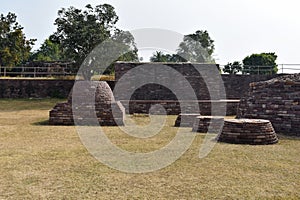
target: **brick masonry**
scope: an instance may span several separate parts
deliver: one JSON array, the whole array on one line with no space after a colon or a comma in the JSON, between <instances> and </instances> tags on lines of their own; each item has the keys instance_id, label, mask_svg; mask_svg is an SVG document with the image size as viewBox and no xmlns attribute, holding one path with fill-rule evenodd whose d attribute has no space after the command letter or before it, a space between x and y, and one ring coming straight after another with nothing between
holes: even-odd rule
<instances>
[{"instance_id":1,"label":"brick masonry","mask_svg":"<svg viewBox=\"0 0 300 200\"><path fill-rule=\"evenodd\" d=\"M293 136L300 136L300 74L295 74L276 78L268 81L262 82L252 83L249 90L247 95L242 99L239 106L237 118L241 118L267 119L271 121L273 126L277 133L280 133Z\"/></svg>"},{"instance_id":2,"label":"brick masonry","mask_svg":"<svg viewBox=\"0 0 300 200\"><path fill-rule=\"evenodd\" d=\"M165 111L169 115L177 115L183 112L186 114L191 113L195 113L196 110L199 110L201 115L212 115L211 107L212 109L212 103L215 114L213 115L224 115L231 116L236 115L237 110L239 102L239 100L210 100L188 101L181 101L181 102L174 100L132 100L128 101L122 100L121 102L124 106L127 114L141 113L145 114L149 113L150 108L155 105L160 105L165 108L162 113L156 113L159 114L165 114Z\"/></svg>"},{"instance_id":3,"label":"brick masonry","mask_svg":"<svg viewBox=\"0 0 300 200\"><path fill-rule=\"evenodd\" d=\"M225 88L226 96L220 95L223 99L240 99L243 95L247 93L250 83L255 82L268 80L282 75L228 75L220 75ZM174 69L178 72L184 76L194 90L198 100L210 100L208 91L204 78L208 81L207 85L211 83L217 85L215 78L210 79L210 77L202 77L192 64L188 63L166 63L166 65ZM131 100L177 100L177 98L173 92L167 88L161 85L155 84L148 84L141 87L135 91L131 97ZM154 63L127 63L119 62L115 64L115 78L117 83L126 73L130 73L129 71L141 65L145 64L149 64L148 68L149 67L161 64L161 63L156 64ZM204 74L211 75L209 71L216 72L216 65L212 65L198 64L198 66L203 68ZM135 83L138 77L134 75L129 75L126 80L126 84L123 88L129 90L131 85ZM187 88L182 87L182 83L177 80L176 77L172 77L174 83L178 88L179 92L184 92ZM129 100L121 96L116 96L116 99L121 100ZM159 74L155 74L155 70L153 73L153 77L159 77Z\"/></svg>"},{"instance_id":4,"label":"brick masonry","mask_svg":"<svg viewBox=\"0 0 300 200\"><path fill-rule=\"evenodd\" d=\"M139 80L138 76L133 74L131 70L132 70L141 65L147 64L149 68L149 76L152 76L162 80L167 79L175 85L177 94L184 94L188 89L180 82L181 78L179 77L174 77L166 75L163 76L157 72L157 66L164 64L180 73L189 83L195 94L197 100L199 100L199 107L201 115L211 115L211 103L208 101L225 99L238 100L247 92L250 83L263 80L268 80L280 75L257 75L253 76L245 75L221 75L219 80L217 80L215 74L219 73L216 65L182 63L127 63L119 62L115 64L115 77L117 87L120 80L124 79L126 73L126 79L120 84L124 95L116 95L116 99L120 100L126 109L126 113L147 113L153 104L160 104L165 108L168 114L177 115L183 112L180 108L179 103L180 102L191 99L178 99L174 92L162 85L152 83L144 85L138 88L133 93L131 90ZM226 106L227 111L226 115L236 115L238 103L234 102L228 102ZM207 85L212 86L210 92L215 94L211 99ZM185 112L194 113L192 106L189 106ZM224 101L222 106L222 102L217 104L221 110L225 107ZM219 93L222 88L222 83L225 89L225 94ZM203 70L201 76L194 66ZM132 93L132 95L126 96L128 93ZM146 75L145 78L149 78ZM205 102L202 100L208 100Z\"/></svg>"},{"instance_id":5,"label":"brick masonry","mask_svg":"<svg viewBox=\"0 0 300 200\"><path fill-rule=\"evenodd\" d=\"M67 98L74 84L74 80L68 80L36 79L0 79L0 98ZM110 87L110 88L114 88L115 81L107 81Z\"/></svg>"},{"instance_id":6,"label":"brick masonry","mask_svg":"<svg viewBox=\"0 0 300 200\"><path fill-rule=\"evenodd\" d=\"M227 119L224 121L224 125L221 133L218 137L218 141L222 142L238 144L264 145L270 144L274 144L278 142L278 139L273 127L269 120L249 119Z\"/></svg>"},{"instance_id":7,"label":"brick masonry","mask_svg":"<svg viewBox=\"0 0 300 200\"><path fill-rule=\"evenodd\" d=\"M74 81L68 80L55 80L23 79L0 79L0 98L45 98L49 97L54 98L66 98L73 87Z\"/></svg>"},{"instance_id":8,"label":"brick masonry","mask_svg":"<svg viewBox=\"0 0 300 200\"><path fill-rule=\"evenodd\" d=\"M50 111L49 116L49 125L74 125L75 122L78 125L92 125L109 126L124 125L124 117L125 111L123 107L120 102L115 101L111 90L107 83L102 81L98 82L92 82L80 81L76 83L76 89L73 89L68 98L68 101L64 103L59 103ZM75 100L73 96L76 96Z\"/></svg>"},{"instance_id":9,"label":"brick masonry","mask_svg":"<svg viewBox=\"0 0 300 200\"><path fill-rule=\"evenodd\" d=\"M198 116L200 117L196 117L193 122L193 127L192 131L195 132L206 133L210 131L213 133L218 133L221 131L224 121L224 117L212 116Z\"/></svg>"},{"instance_id":10,"label":"brick masonry","mask_svg":"<svg viewBox=\"0 0 300 200\"><path fill-rule=\"evenodd\" d=\"M179 114L177 118L176 119L174 126L177 127L193 127L194 122L195 118L201 116L197 113L192 113L190 114Z\"/></svg>"},{"instance_id":11,"label":"brick masonry","mask_svg":"<svg viewBox=\"0 0 300 200\"><path fill-rule=\"evenodd\" d=\"M67 98L73 86L74 81L70 80L23 79L22 79L0 79L0 98L45 98L50 97ZM226 95L226 99L240 99L245 92L246 94L250 83L255 82L268 80L280 75L221 75L225 87ZM148 84L135 91L131 98L133 100L177 100L176 96L168 89L163 86L155 84ZM191 77L188 80L191 85L195 90L196 94L199 98L201 100L209 99L209 95L207 90L206 85L200 77ZM116 68L116 82L127 72L131 69L139 65L138 63L116 63L115 70ZM189 64L173 64L178 71L184 71L190 67ZM115 81L108 81L109 86L113 90L116 83ZM134 81L135 77L131 77L127 82ZM176 83L180 88L180 83ZM172 63L168 65L172 67Z\"/></svg>"}]
</instances>

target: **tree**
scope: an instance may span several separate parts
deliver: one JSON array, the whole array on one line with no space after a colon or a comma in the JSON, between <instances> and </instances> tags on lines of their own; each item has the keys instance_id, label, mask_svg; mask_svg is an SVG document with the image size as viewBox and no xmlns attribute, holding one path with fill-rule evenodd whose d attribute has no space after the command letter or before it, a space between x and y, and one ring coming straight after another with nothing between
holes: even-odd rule
<instances>
[{"instance_id":1,"label":"tree","mask_svg":"<svg viewBox=\"0 0 300 200\"><path fill-rule=\"evenodd\" d=\"M241 71L242 71L242 66L240 62L236 61L232 63L228 63L228 64L224 66L223 72L226 73L232 74L236 74Z\"/></svg>"},{"instance_id":2,"label":"tree","mask_svg":"<svg viewBox=\"0 0 300 200\"><path fill-rule=\"evenodd\" d=\"M33 61L53 61L64 60L64 57L59 44L50 40L51 39L46 39L39 49L33 53L30 57L30 60Z\"/></svg>"},{"instance_id":3,"label":"tree","mask_svg":"<svg viewBox=\"0 0 300 200\"><path fill-rule=\"evenodd\" d=\"M110 38L104 41L90 52L88 56L84 60L81 66L79 73L83 75L86 80L89 80L93 74L101 74L106 73L104 74L112 73L113 69L113 64L117 61L138 61L137 50L136 45L135 47L134 39L131 33L125 31L117 30L114 35Z\"/></svg>"},{"instance_id":4,"label":"tree","mask_svg":"<svg viewBox=\"0 0 300 200\"><path fill-rule=\"evenodd\" d=\"M139 61L138 54L138 50L135 43L133 35L129 32L128 31L124 31L117 29L114 33L114 34L111 38L115 45L117 45L119 46L114 48L118 48L123 50L121 51L125 52L116 60L114 61L132 61L137 62ZM113 63L109 65L104 72L101 73L105 74L114 74L114 63Z\"/></svg>"},{"instance_id":5,"label":"tree","mask_svg":"<svg viewBox=\"0 0 300 200\"><path fill-rule=\"evenodd\" d=\"M244 58L243 63L243 74L276 74L278 70L276 62L277 56L275 53L262 53L258 54L253 54Z\"/></svg>"},{"instance_id":6,"label":"tree","mask_svg":"<svg viewBox=\"0 0 300 200\"><path fill-rule=\"evenodd\" d=\"M177 55L181 57L190 62L209 63L214 63L214 58L213 60L212 55L214 51L214 40L211 39L207 31L203 31L199 30L195 32L195 33L187 35L184 36L183 42L180 43L179 48L177 51Z\"/></svg>"},{"instance_id":7,"label":"tree","mask_svg":"<svg viewBox=\"0 0 300 200\"><path fill-rule=\"evenodd\" d=\"M58 11L58 17L55 21L55 25L57 26L57 31L51 36L51 40L60 44L64 55L69 60L75 61L77 66L80 66L92 50L98 45L109 39L116 40L116 38L128 42L128 46L131 46L134 40L132 35L117 29L115 25L118 20L118 17L114 9L114 7L108 4L99 5L93 8L89 3L85 8L85 10L78 9L73 7L66 9L64 8ZM89 79L95 70L92 69L86 65L87 70L83 71L84 79ZM137 49L135 48L131 54L127 54L120 58L126 60L130 58L134 60L137 55Z\"/></svg>"},{"instance_id":8,"label":"tree","mask_svg":"<svg viewBox=\"0 0 300 200\"><path fill-rule=\"evenodd\" d=\"M159 51L155 52L150 59L151 62L188 62L209 63L214 63L214 58L213 60L212 55L214 51L214 42L210 37L207 31L201 31L199 30L192 34L186 35L185 35L177 50L176 54L165 54Z\"/></svg>"},{"instance_id":9,"label":"tree","mask_svg":"<svg viewBox=\"0 0 300 200\"><path fill-rule=\"evenodd\" d=\"M36 40L32 39L26 40L25 34L23 32L23 27L17 23L17 16L13 13L9 12L6 16L2 14L0 16L0 66L16 66L21 64L27 61L30 55L30 53L32 46Z\"/></svg>"},{"instance_id":10,"label":"tree","mask_svg":"<svg viewBox=\"0 0 300 200\"><path fill-rule=\"evenodd\" d=\"M168 54L164 54L164 53L160 51L156 51L150 58L150 61L153 62L171 62L172 55Z\"/></svg>"}]
</instances>

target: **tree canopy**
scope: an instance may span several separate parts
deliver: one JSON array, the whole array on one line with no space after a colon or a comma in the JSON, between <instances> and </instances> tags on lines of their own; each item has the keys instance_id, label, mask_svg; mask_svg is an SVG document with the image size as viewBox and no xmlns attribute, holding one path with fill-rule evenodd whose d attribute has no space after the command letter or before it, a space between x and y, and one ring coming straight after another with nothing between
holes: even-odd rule
<instances>
[{"instance_id":1,"label":"tree canopy","mask_svg":"<svg viewBox=\"0 0 300 200\"><path fill-rule=\"evenodd\" d=\"M276 62L277 56L275 53L261 53L259 54L253 54L244 58L243 61L243 73L246 74L276 74L278 70Z\"/></svg>"},{"instance_id":2,"label":"tree canopy","mask_svg":"<svg viewBox=\"0 0 300 200\"><path fill-rule=\"evenodd\" d=\"M238 61L236 61L232 63L228 63L228 64L224 66L223 72L225 73L232 74L236 74L240 72L241 70L242 72L242 66L240 62Z\"/></svg>"},{"instance_id":3,"label":"tree canopy","mask_svg":"<svg viewBox=\"0 0 300 200\"><path fill-rule=\"evenodd\" d=\"M150 58L150 61L153 62L170 62L172 57L172 55L168 54L164 54L164 53L160 51L156 51Z\"/></svg>"},{"instance_id":4,"label":"tree canopy","mask_svg":"<svg viewBox=\"0 0 300 200\"><path fill-rule=\"evenodd\" d=\"M151 62L186 62L209 63L214 63L214 58L213 60L212 55L214 51L214 42L210 37L207 31L203 31L199 30L192 34L186 35L185 35L176 52L176 54L165 54L162 52L158 51L154 53L150 59Z\"/></svg>"},{"instance_id":5,"label":"tree canopy","mask_svg":"<svg viewBox=\"0 0 300 200\"><path fill-rule=\"evenodd\" d=\"M214 40L212 40L207 31L198 30L195 33L187 35L184 36L183 42L181 42L177 51L177 54L181 57L190 62L209 63L213 63L214 61L212 57L215 48L214 45Z\"/></svg>"},{"instance_id":6,"label":"tree canopy","mask_svg":"<svg viewBox=\"0 0 300 200\"><path fill-rule=\"evenodd\" d=\"M88 55L95 47L108 39L111 39L119 42L121 41L128 45L128 49L133 46L130 52L127 53L119 58L121 60L130 61L134 61L138 60L137 49L135 46L133 36L128 32L123 31L116 28L116 24L119 19L115 11L114 7L108 4L99 5L95 7L93 7L90 4L86 5L85 10L78 9L73 7L66 9L64 8L58 11L58 17L55 21L55 25L57 26L57 30L50 38L51 41L59 44L62 50L64 57L76 62L77 66L80 66ZM91 74L95 70L85 73L85 78L90 78ZM110 68L106 73L111 73L112 69Z\"/></svg>"},{"instance_id":7,"label":"tree canopy","mask_svg":"<svg viewBox=\"0 0 300 200\"><path fill-rule=\"evenodd\" d=\"M76 61L76 63L81 64L86 57L97 45L105 40L111 36L111 33L115 27L116 22L118 21L118 17L114 9L111 5L107 4L99 5L94 8L88 3L85 10L78 9L74 7L71 7L67 9L63 8L58 11L58 17L55 21L55 25L57 26L57 31L51 36L51 40L60 44L62 48L65 55L70 59Z\"/></svg>"},{"instance_id":8,"label":"tree canopy","mask_svg":"<svg viewBox=\"0 0 300 200\"><path fill-rule=\"evenodd\" d=\"M51 39L46 39L39 49L37 51L33 52L31 56L30 57L30 61L53 61L64 60L64 56L61 50L60 44L57 43L50 40Z\"/></svg>"},{"instance_id":9,"label":"tree canopy","mask_svg":"<svg viewBox=\"0 0 300 200\"><path fill-rule=\"evenodd\" d=\"M0 16L0 66L16 66L21 64L27 61L29 57L32 46L36 40L32 39L27 40L23 32L23 28L17 21L17 16L13 13L9 12L6 16L2 14Z\"/></svg>"}]
</instances>

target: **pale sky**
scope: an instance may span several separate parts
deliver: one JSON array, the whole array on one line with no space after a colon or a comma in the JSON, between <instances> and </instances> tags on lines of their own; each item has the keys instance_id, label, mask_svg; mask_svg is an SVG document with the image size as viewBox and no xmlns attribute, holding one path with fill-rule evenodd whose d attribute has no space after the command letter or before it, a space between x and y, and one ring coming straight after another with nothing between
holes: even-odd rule
<instances>
[{"instance_id":1,"label":"pale sky","mask_svg":"<svg viewBox=\"0 0 300 200\"><path fill-rule=\"evenodd\" d=\"M147 28L159 28L171 30L183 34L188 34L193 33L197 30L207 30L212 38L215 42L215 53L214 57L218 63L225 64L228 62L241 61L244 57L253 53L274 52L278 55L277 63L289 63L300 64L300 0L287 0L283 1L273 0L190 0L109 0L102 1L92 0L87 1L77 0L12 0L1 0L0 13L7 14L9 11L17 14L19 23L24 27L27 38L34 38L38 39L35 49L51 34L57 29L53 24L57 16L57 12L60 8L65 7L74 6L78 8L82 8L89 3L94 6L99 4L108 3L115 7L117 14L120 19L116 27L129 31L134 29Z\"/></svg>"}]
</instances>

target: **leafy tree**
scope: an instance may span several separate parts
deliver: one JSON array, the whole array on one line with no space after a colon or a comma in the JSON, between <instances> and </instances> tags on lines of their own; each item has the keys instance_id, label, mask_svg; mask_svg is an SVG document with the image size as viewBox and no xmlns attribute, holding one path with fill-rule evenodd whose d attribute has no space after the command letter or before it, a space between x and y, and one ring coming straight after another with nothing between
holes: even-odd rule
<instances>
[{"instance_id":1,"label":"leafy tree","mask_svg":"<svg viewBox=\"0 0 300 200\"><path fill-rule=\"evenodd\" d=\"M114 34L111 38L115 45L117 45L119 46L114 48L117 48L122 49L123 52L121 56L116 60L114 61L132 61L137 62L139 61L138 54L138 50L135 43L133 35L129 32L128 31L124 31L117 29L114 33ZM114 74L114 65L113 63L109 65L104 72L100 72L100 73L107 74Z\"/></svg>"},{"instance_id":2,"label":"leafy tree","mask_svg":"<svg viewBox=\"0 0 300 200\"><path fill-rule=\"evenodd\" d=\"M228 63L228 64L224 66L223 72L226 73L232 74L236 74L241 71L242 71L242 66L240 62L236 61L232 63Z\"/></svg>"},{"instance_id":3,"label":"leafy tree","mask_svg":"<svg viewBox=\"0 0 300 200\"><path fill-rule=\"evenodd\" d=\"M31 61L53 61L64 60L64 57L59 44L54 42L49 39L46 39L39 49L32 54L30 58Z\"/></svg>"},{"instance_id":4,"label":"leafy tree","mask_svg":"<svg viewBox=\"0 0 300 200\"><path fill-rule=\"evenodd\" d=\"M172 56L173 55L168 54L164 54L164 53L160 51L156 51L150 58L150 61L153 62L171 62Z\"/></svg>"},{"instance_id":5,"label":"leafy tree","mask_svg":"<svg viewBox=\"0 0 300 200\"><path fill-rule=\"evenodd\" d=\"M199 30L192 34L186 35L185 35L177 50L176 54L165 54L159 51L155 52L150 59L150 61L155 62L189 62L210 63L214 63L214 58L213 60L212 55L214 51L214 42L210 37L207 31L201 31Z\"/></svg>"},{"instance_id":6,"label":"leafy tree","mask_svg":"<svg viewBox=\"0 0 300 200\"><path fill-rule=\"evenodd\" d=\"M275 53L262 53L258 54L253 54L244 58L243 63L243 74L276 74L278 70L276 62L277 56Z\"/></svg>"},{"instance_id":7,"label":"leafy tree","mask_svg":"<svg viewBox=\"0 0 300 200\"><path fill-rule=\"evenodd\" d=\"M211 39L208 32L199 30L195 32L195 33L184 36L183 42L180 43L179 48L177 51L178 56L179 56L190 62L209 63L214 63L212 56L213 53L215 48L214 47L214 40Z\"/></svg>"},{"instance_id":8,"label":"leafy tree","mask_svg":"<svg viewBox=\"0 0 300 200\"><path fill-rule=\"evenodd\" d=\"M89 4L85 6L85 10L78 9L73 7L66 9L64 8L58 11L58 17L55 21L55 25L57 26L57 31L51 36L51 40L60 44L64 55L68 59L76 62L77 66L80 66L88 55L95 47L108 39L116 40L124 40L130 47L134 41L133 37L126 32L119 30L115 26L118 20L118 17L113 6L106 4L100 5L93 7ZM120 58L124 60L132 59L133 61L137 55L137 50L136 48L132 50L132 54L129 53ZM94 70L87 66L87 71L82 72L86 80L90 78Z\"/></svg>"},{"instance_id":9,"label":"leafy tree","mask_svg":"<svg viewBox=\"0 0 300 200\"><path fill-rule=\"evenodd\" d=\"M0 65L5 66L16 66L21 64L27 61L30 55L30 53L32 46L36 40L32 39L26 40L25 34L23 32L23 27L17 23L17 16L13 13L9 12L6 16L2 14L0 16Z\"/></svg>"},{"instance_id":10,"label":"leafy tree","mask_svg":"<svg viewBox=\"0 0 300 200\"><path fill-rule=\"evenodd\" d=\"M85 79L90 79L93 74L100 74L105 73L103 74L113 73L113 66L114 62L119 61L138 61L137 50L136 45L135 47L134 39L131 33L125 31L117 30L113 36L103 42L90 52L88 56L84 60L82 64L79 72L83 75Z\"/></svg>"}]
</instances>

